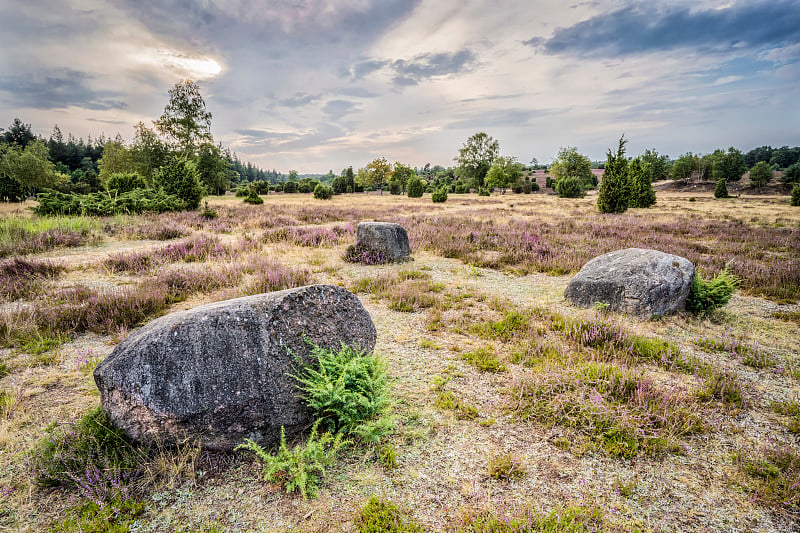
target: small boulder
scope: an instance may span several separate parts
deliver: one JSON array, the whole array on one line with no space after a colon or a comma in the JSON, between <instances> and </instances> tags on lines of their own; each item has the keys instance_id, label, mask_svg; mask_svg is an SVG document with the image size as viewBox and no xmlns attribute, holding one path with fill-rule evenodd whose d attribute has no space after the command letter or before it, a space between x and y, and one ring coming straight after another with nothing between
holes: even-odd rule
<instances>
[{"instance_id":1,"label":"small boulder","mask_svg":"<svg viewBox=\"0 0 800 533\"><path fill-rule=\"evenodd\" d=\"M367 246L379 252L391 262L408 260L410 253L410 247L407 232L401 225L395 223L379 222L360 222L357 227L357 242L358 244Z\"/></svg>"},{"instance_id":2,"label":"small boulder","mask_svg":"<svg viewBox=\"0 0 800 533\"><path fill-rule=\"evenodd\" d=\"M167 315L151 322L121 342L95 370L94 377L101 394L102 404L113 422L135 441L173 443L185 437L200 438L205 448L221 451L231 450L248 437L264 445L278 442L282 425L289 436L313 424L313 415L300 397L292 374L296 357L307 358L311 343L329 349L338 349L341 343L372 351L376 340L376 329L368 313L355 295L342 288L330 285L313 285L219 302Z\"/></svg>"},{"instance_id":3,"label":"small boulder","mask_svg":"<svg viewBox=\"0 0 800 533\"><path fill-rule=\"evenodd\" d=\"M611 310L643 317L661 316L684 309L695 273L695 266L685 258L650 249L631 248L612 252L595 258L586 263L568 285L564 296L573 304L583 307L590 307L598 303L607 304Z\"/></svg>"}]
</instances>

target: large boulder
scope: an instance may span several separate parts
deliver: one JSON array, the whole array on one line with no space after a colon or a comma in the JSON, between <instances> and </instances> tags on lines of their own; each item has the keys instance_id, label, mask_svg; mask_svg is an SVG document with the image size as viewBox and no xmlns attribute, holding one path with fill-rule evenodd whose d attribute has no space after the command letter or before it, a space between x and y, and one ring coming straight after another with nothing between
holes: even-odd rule
<instances>
[{"instance_id":1,"label":"large boulder","mask_svg":"<svg viewBox=\"0 0 800 533\"><path fill-rule=\"evenodd\" d=\"M391 261L403 261L408 259L410 254L410 247L407 232L401 225L395 223L379 222L360 222L357 227L357 240L358 244L365 245L380 252Z\"/></svg>"},{"instance_id":2,"label":"large boulder","mask_svg":"<svg viewBox=\"0 0 800 533\"><path fill-rule=\"evenodd\" d=\"M584 307L591 307L597 303L608 304L609 309L642 317L661 316L683 309L689 293L695 273L694 265L685 258L650 249L631 248L612 252L590 260L569 283L564 296L573 304Z\"/></svg>"},{"instance_id":3,"label":"large boulder","mask_svg":"<svg viewBox=\"0 0 800 533\"><path fill-rule=\"evenodd\" d=\"M368 313L355 295L342 288L330 285L312 285L298 288L223 301L167 315L151 322L121 342L95 370L94 377L101 394L102 404L112 421L136 441L172 443L187 437L200 439L207 449L227 451L249 438L264 444L277 442L283 425L288 436L313 424L313 415L300 397L292 374L298 358L308 358L311 343L328 349L339 348L341 342L372 351L376 340L376 329Z\"/></svg>"}]
</instances>

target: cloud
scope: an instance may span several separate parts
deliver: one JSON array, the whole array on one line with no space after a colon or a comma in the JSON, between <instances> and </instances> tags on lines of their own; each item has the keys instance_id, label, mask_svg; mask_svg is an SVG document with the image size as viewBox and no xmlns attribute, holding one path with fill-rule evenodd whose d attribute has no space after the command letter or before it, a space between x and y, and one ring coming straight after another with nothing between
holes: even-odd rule
<instances>
[{"instance_id":1,"label":"cloud","mask_svg":"<svg viewBox=\"0 0 800 533\"><path fill-rule=\"evenodd\" d=\"M651 7L631 6L598 15L569 27L556 29L549 39L534 38L523 42L549 54L573 54L589 57L612 57L686 48L696 48L706 52L723 51L745 48L773 47L782 43L797 43L800 39L800 2L783 0L775 2L739 3L720 9L691 10L687 7L658 11Z\"/></svg>"},{"instance_id":2,"label":"cloud","mask_svg":"<svg viewBox=\"0 0 800 533\"><path fill-rule=\"evenodd\" d=\"M346 115L356 112L360 110L356 102L338 99L329 101L323 106L322 111L330 117L331 119L336 120L340 119Z\"/></svg>"},{"instance_id":3,"label":"cloud","mask_svg":"<svg viewBox=\"0 0 800 533\"><path fill-rule=\"evenodd\" d=\"M315 101L319 100L322 96L322 94L310 94L301 92L297 92L292 96L278 101L278 105L289 108L294 108L303 107Z\"/></svg>"},{"instance_id":4,"label":"cloud","mask_svg":"<svg viewBox=\"0 0 800 533\"><path fill-rule=\"evenodd\" d=\"M386 70L390 75L395 86L411 86L416 85L425 80L443 77L470 71L475 66L477 59L474 53L467 48L451 53L444 52L419 54L410 59L398 59L394 60L378 59L370 59L356 63L348 69L349 76L354 80L360 80L377 71Z\"/></svg>"},{"instance_id":5,"label":"cloud","mask_svg":"<svg viewBox=\"0 0 800 533\"><path fill-rule=\"evenodd\" d=\"M464 113L455 116L459 119L446 124L445 128L450 130L457 129L475 130L501 126L506 127L520 127L527 126L531 124L532 119L546 116L555 112L555 110L518 108L501 110L493 110L475 113Z\"/></svg>"},{"instance_id":6,"label":"cloud","mask_svg":"<svg viewBox=\"0 0 800 533\"><path fill-rule=\"evenodd\" d=\"M126 109L128 105L119 98L120 94L116 92L92 90L87 83L94 79L93 75L70 69L58 69L46 72L42 72L19 75L8 75L0 76L0 92L6 93L6 99L18 106L27 108L52 109L75 107L93 110Z\"/></svg>"}]
</instances>

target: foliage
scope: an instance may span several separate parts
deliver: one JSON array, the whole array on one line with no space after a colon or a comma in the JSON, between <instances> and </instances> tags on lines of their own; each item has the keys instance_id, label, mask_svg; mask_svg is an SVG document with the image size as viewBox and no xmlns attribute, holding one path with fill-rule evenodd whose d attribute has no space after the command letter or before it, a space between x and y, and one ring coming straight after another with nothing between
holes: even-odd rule
<instances>
[{"instance_id":1,"label":"foliage","mask_svg":"<svg viewBox=\"0 0 800 533\"><path fill-rule=\"evenodd\" d=\"M792 184L800 184L800 161L790 166L785 170L783 175L781 179L783 183Z\"/></svg>"},{"instance_id":2,"label":"foliage","mask_svg":"<svg viewBox=\"0 0 800 533\"><path fill-rule=\"evenodd\" d=\"M145 505L132 498L126 499L115 497L111 501L98 503L90 499L86 500L67 512L65 517L54 525L50 531L54 533L128 533L136 523L136 518L145 511Z\"/></svg>"},{"instance_id":3,"label":"foliage","mask_svg":"<svg viewBox=\"0 0 800 533\"><path fill-rule=\"evenodd\" d=\"M381 431L386 428L378 421L389 403L385 365L378 357L342 343L338 350L328 350L314 345L310 354L311 363L304 363L295 375L306 402L325 429L341 434L379 439Z\"/></svg>"},{"instance_id":4,"label":"foliage","mask_svg":"<svg viewBox=\"0 0 800 533\"><path fill-rule=\"evenodd\" d=\"M458 165L463 174L472 181L475 187L479 188L483 186L485 177L490 167L499 153L499 142L495 140L484 132L479 132L470 136L459 151L459 155L453 159Z\"/></svg>"},{"instance_id":5,"label":"foliage","mask_svg":"<svg viewBox=\"0 0 800 533\"><path fill-rule=\"evenodd\" d=\"M169 149L153 130L145 126L144 122L139 122L134 127L135 132L134 139L130 149L137 172L143 176L149 184L151 184L155 170L164 164L169 154Z\"/></svg>"},{"instance_id":6,"label":"foliage","mask_svg":"<svg viewBox=\"0 0 800 533\"><path fill-rule=\"evenodd\" d=\"M246 195L243 202L254 205L260 205L264 203L264 201L253 188L248 187L246 191Z\"/></svg>"},{"instance_id":7,"label":"foliage","mask_svg":"<svg viewBox=\"0 0 800 533\"><path fill-rule=\"evenodd\" d=\"M431 196L433 203L442 203L446 201L448 196L447 188L442 187L432 192Z\"/></svg>"},{"instance_id":8,"label":"foliage","mask_svg":"<svg viewBox=\"0 0 800 533\"><path fill-rule=\"evenodd\" d=\"M407 192L409 198L419 198L423 196L424 188L423 184L420 178L416 175L409 178L407 182L406 188Z\"/></svg>"},{"instance_id":9,"label":"foliage","mask_svg":"<svg viewBox=\"0 0 800 533\"><path fill-rule=\"evenodd\" d=\"M789 417L788 421L785 425L790 432L796 434L800 434L800 403L796 400L790 400L792 401L780 402L773 404L772 409L775 413L782 414Z\"/></svg>"},{"instance_id":10,"label":"foliage","mask_svg":"<svg viewBox=\"0 0 800 533\"><path fill-rule=\"evenodd\" d=\"M526 470L525 466L522 462L519 457L512 453L497 453L489 456L488 463L489 476L493 479L509 481L524 477Z\"/></svg>"},{"instance_id":11,"label":"foliage","mask_svg":"<svg viewBox=\"0 0 800 533\"><path fill-rule=\"evenodd\" d=\"M674 161L670 173L670 178L673 180L687 180L692 177L693 173L699 169L699 158L690 152L687 152Z\"/></svg>"},{"instance_id":12,"label":"foliage","mask_svg":"<svg viewBox=\"0 0 800 533\"><path fill-rule=\"evenodd\" d=\"M103 154L101 158L98 162L100 180L106 184L106 188L111 189L114 187L109 187L107 182L113 174L128 174L136 172L136 164L134 158L133 152L125 146L122 142L116 141L108 141L103 148Z\"/></svg>"},{"instance_id":13,"label":"foliage","mask_svg":"<svg viewBox=\"0 0 800 533\"><path fill-rule=\"evenodd\" d=\"M647 149L640 157L643 165L649 165L651 183L668 179L670 171L669 160L668 155L659 155L655 149Z\"/></svg>"},{"instance_id":14,"label":"foliage","mask_svg":"<svg viewBox=\"0 0 800 533\"><path fill-rule=\"evenodd\" d=\"M564 198L579 198L586 195L586 189L581 179L573 176L568 176L555 182L555 189L559 197Z\"/></svg>"},{"instance_id":15,"label":"foliage","mask_svg":"<svg viewBox=\"0 0 800 533\"><path fill-rule=\"evenodd\" d=\"M49 159L49 147L42 141L38 139L27 143L24 148L18 145L0 145L0 196L12 201L21 200L24 195L31 194L37 189L55 186L68 180L65 176L56 172L53 164Z\"/></svg>"},{"instance_id":16,"label":"foliage","mask_svg":"<svg viewBox=\"0 0 800 533\"><path fill-rule=\"evenodd\" d=\"M626 211L629 203L630 191L628 173L628 162L625 156L625 147L626 141L624 135L620 138L617 153L615 154L608 150L604 173L600 184L597 202L597 206L600 213L621 213ZM645 179L640 170L638 179Z\"/></svg>"},{"instance_id":17,"label":"foliage","mask_svg":"<svg viewBox=\"0 0 800 533\"><path fill-rule=\"evenodd\" d=\"M9 128L0 135L0 141L8 145L15 145L23 149L30 143L36 141L36 136L33 132L30 124L23 123L19 118L15 118Z\"/></svg>"},{"instance_id":18,"label":"foliage","mask_svg":"<svg viewBox=\"0 0 800 533\"><path fill-rule=\"evenodd\" d=\"M403 512L399 510L395 504L388 500L382 500L372 496L356 518L356 524L359 533L423 533L425 530L423 526L414 520L410 518Z\"/></svg>"},{"instance_id":19,"label":"foliage","mask_svg":"<svg viewBox=\"0 0 800 533\"><path fill-rule=\"evenodd\" d=\"M479 370L483 372L493 372L491 373L503 372L506 370L506 366L500 360L492 349L484 346L473 351L467 352L461 358L474 366Z\"/></svg>"},{"instance_id":20,"label":"foliage","mask_svg":"<svg viewBox=\"0 0 800 533\"><path fill-rule=\"evenodd\" d=\"M768 184L771 180L773 176L773 172L767 162L761 161L751 168L749 173L751 185L754 187L762 187Z\"/></svg>"},{"instance_id":21,"label":"foliage","mask_svg":"<svg viewBox=\"0 0 800 533\"><path fill-rule=\"evenodd\" d=\"M646 208L656 204L656 195L652 185L652 170L647 162L641 156L631 160L628 170L629 185L630 189L629 203L629 207L634 208Z\"/></svg>"},{"instance_id":22,"label":"foliage","mask_svg":"<svg viewBox=\"0 0 800 533\"><path fill-rule=\"evenodd\" d=\"M466 528L458 530L459 533L520 533L524 532L569 533L586 533L602 530L602 513L595 507L575 506L571 505L564 508L554 510L547 514L533 511L526 511L520 516L510 516L490 514L486 513L473 517Z\"/></svg>"},{"instance_id":23,"label":"foliage","mask_svg":"<svg viewBox=\"0 0 800 533\"><path fill-rule=\"evenodd\" d=\"M166 163L155 172L154 179L154 184L162 189L168 194L176 196L185 202L187 209L197 209L203 196L203 188L201 184L195 163L185 157L171 156Z\"/></svg>"},{"instance_id":24,"label":"foliage","mask_svg":"<svg viewBox=\"0 0 800 533\"><path fill-rule=\"evenodd\" d=\"M768 506L785 509L795 516L800 510L800 493L797 489L800 484L800 455L788 445L780 446L776 444L766 445L756 453L747 454L741 453L737 455L736 460L740 469L750 477L755 486L752 488L756 499Z\"/></svg>"},{"instance_id":25,"label":"foliage","mask_svg":"<svg viewBox=\"0 0 800 533\"><path fill-rule=\"evenodd\" d=\"M342 438L342 433L334 436L327 432L317 436L319 420L313 426L310 435L304 444L295 446L290 450L287 446L285 434L283 427L281 429L280 445L277 454L273 455L268 453L252 439L246 439L244 444L237 446L235 450L245 450L253 452L264 464L263 472L265 481L283 486L287 493L299 492L304 499L316 497L318 489L325 474L325 470L333 461L337 453L346 443Z\"/></svg>"},{"instance_id":26,"label":"foliage","mask_svg":"<svg viewBox=\"0 0 800 533\"><path fill-rule=\"evenodd\" d=\"M501 194L505 193L506 188L510 187L518 181L522 174L523 165L517 161L515 157L505 157L501 156L496 158L489 169L486 178L486 184L491 187L501 188Z\"/></svg>"},{"instance_id":27,"label":"foliage","mask_svg":"<svg viewBox=\"0 0 800 533\"><path fill-rule=\"evenodd\" d=\"M390 185L399 186L399 194L405 191L409 180L417 174L414 169L401 163L397 162L394 165L394 169L391 176Z\"/></svg>"},{"instance_id":28,"label":"foliage","mask_svg":"<svg viewBox=\"0 0 800 533\"><path fill-rule=\"evenodd\" d=\"M712 279L706 280L696 271L686 304L687 310L696 313L704 313L723 306L727 304L731 296L740 283L740 279L730 273L727 268L720 272Z\"/></svg>"},{"instance_id":29,"label":"foliage","mask_svg":"<svg viewBox=\"0 0 800 533\"><path fill-rule=\"evenodd\" d=\"M314 188L313 195L315 199L322 199L326 200L331 198L333 195L333 190L331 187L324 185L320 183Z\"/></svg>"},{"instance_id":30,"label":"foliage","mask_svg":"<svg viewBox=\"0 0 800 533\"><path fill-rule=\"evenodd\" d=\"M740 180L747 168L745 164L743 154L735 148L731 147L726 152L722 150L716 150L712 155L713 159L712 176L715 180L725 179L726 181L731 182Z\"/></svg>"},{"instance_id":31,"label":"foliage","mask_svg":"<svg viewBox=\"0 0 800 533\"><path fill-rule=\"evenodd\" d=\"M228 176L228 166L226 161L222 156L220 148L207 142L202 144L199 148L196 164L197 171L201 182L209 194L218 195L223 194L227 190L229 181Z\"/></svg>"},{"instance_id":32,"label":"foliage","mask_svg":"<svg viewBox=\"0 0 800 533\"><path fill-rule=\"evenodd\" d=\"M728 198L729 195L725 178L721 178L717 183L715 187L714 194L714 198Z\"/></svg>"},{"instance_id":33,"label":"foliage","mask_svg":"<svg viewBox=\"0 0 800 533\"><path fill-rule=\"evenodd\" d=\"M297 191L297 182L293 181L287 181L284 185L283 192L291 194L292 193L296 193Z\"/></svg>"},{"instance_id":34,"label":"foliage","mask_svg":"<svg viewBox=\"0 0 800 533\"><path fill-rule=\"evenodd\" d=\"M378 188L382 189L392 171L392 168L385 158L377 158L366 165L366 172L362 173L359 173L358 182L362 187L369 188Z\"/></svg>"},{"instance_id":35,"label":"foliage","mask_svg":"<svg viewBox=\"0 0 800 533\"><path fill-rule=\"evenodd\" d=\"M792 188L791 194L791 198L790 202L792 206L800 206L800 182Z\"/></svg>"},{"instance_id":36,"label":"foliage","mask_svg":"<svg viewBox=\"0 0 800 533\"><path fill-rule=\"evenodd\" d=\"M109 216L119 214L135 214L145 212L156 212L181 211L187 208L183 200L160 190L146 189L135 189L131 191L113 196L109 193L73 194L68 194L51 191L37 194L39 205L33 208L34 213L45 216L64 215Z\"/></svg>"},{"instance_id":37,"label":"foliage","mask_svg":"<svg viewBox=\"0 0 800 533\"><path fill-rule=\"evenodd\" d=\"M205 104L197 84L191 80L182 80L174 85L169 91L169 101L160 118L154 123L157 130L175 143L184 156L194 155L198 145L204 142L213 142L210 129L212 116L205 108Z\"/></svg>"},{"instance_id":38,"label":"foliage","mask_svg":"<svg viewBox=\"0 0 800 533\"><path fill-rule=\"evenodd\" d=\"M591 170L591 162L589 158L579 153L576 147L562 147L559 152L555 162L550 166L550 174L556 183L569 177L578 179L583 189L590 188L596 184L595 177Z\"/></svg>"},{"instance_id":39,"label":"foliage","mask_svg":"<svg viewBox=\"0 0 800 533\"><path fill-rule=\"evenodd\" d=\"M136 189L145 189L147 186L143 177L137 173L133 172L127 173L114 173L109 176L105 186L109 191L116 190L118 194L132 191Z\"/></svg>"}]
</instances>

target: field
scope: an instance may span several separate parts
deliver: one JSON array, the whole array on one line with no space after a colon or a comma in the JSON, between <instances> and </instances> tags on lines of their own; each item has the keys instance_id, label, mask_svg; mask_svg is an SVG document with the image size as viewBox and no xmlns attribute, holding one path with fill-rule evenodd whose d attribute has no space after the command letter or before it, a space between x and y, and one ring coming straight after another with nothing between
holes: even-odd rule
<instances>
[{"instance_id":1,"label":"field","mask_svg":"<svg viewBox=\"0 0 800 533\"><path fill-rule=\"evenodd\" d=\"M177 450L160 450L132 489L143 504L122 531L356 531L377 497L410 532L417 525L431 531L662 531L796 531L800 524L800 213L785 197L764 195L714 200L710 193L659 192L656 207L610 216L597 215L594 196L575 200L539 194L451 195L445 204L391 195L342 195L325 202L303 195L268 194L263 206L248 206L232 196L208 198L217 218L202 218L197 212L102 219L35 219L20 205L4 205L0 226L0 473L0 531L62 530L92 494L92 486L47 488L36 482L29 453L54 425L65 428L100 404L91 370L133 329L162 314L213 301L311 283L333 283L357 293L379 330L375 353L388 364L394 427L379 445L346 449L328 470L317 499L304 499L263 481L260 464L250 454L214 455L188 443ZM569 306L562 296L570 277L592 256L631 246L659 249L689 258L707 278L727 267L743 281L728 306L706 315L679 314L651 321ZM343 262L342 256L363 219L403 223L411 239L413 262L369 267Z\"/></svg>"}]
</instances>

